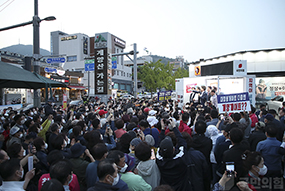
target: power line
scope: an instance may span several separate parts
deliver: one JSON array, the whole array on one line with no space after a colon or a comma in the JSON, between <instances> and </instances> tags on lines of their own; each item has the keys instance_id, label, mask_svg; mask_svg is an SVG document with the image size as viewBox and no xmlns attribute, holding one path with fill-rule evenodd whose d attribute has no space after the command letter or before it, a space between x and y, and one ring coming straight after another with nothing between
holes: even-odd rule
<instances>
[{"instance_id":1,"label":"power line","mask_svg":"<svg viewBox=\"0 0 285 191\"><path fill-rule=\"evenodd\" d=\"M13 0L1 10L0 11L1 12L11 4L14 0ZM6 2L5 3L1 5L1 6L5 4Z\"/></svg>"},{"instance_id":2,"label":"power line","mask_svg":"<svg viewBox=\"0 0 285 191\"><path fill-rule=\"evenodd\" d=\"M0 6L1 7L9 1L11 0L8 0L1 5Z\"/></svg>"}]
</instances>

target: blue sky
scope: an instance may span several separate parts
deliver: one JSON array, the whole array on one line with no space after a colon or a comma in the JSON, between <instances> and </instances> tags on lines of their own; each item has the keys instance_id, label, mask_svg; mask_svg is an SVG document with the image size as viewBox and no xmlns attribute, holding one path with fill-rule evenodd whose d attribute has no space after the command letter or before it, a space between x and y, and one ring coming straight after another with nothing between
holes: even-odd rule
<instances>
[{"instance_id":1,"label":"blue sky","mask_svg":"<svg viewBox=\"0 0 285 191\"><path fill-rule=\"evenodd\" d=\"M132 49L131 44L136 43L140 52L139 56L147 54L142 50L146 47L153 54L174 58L181 55L188 61L195 61L201 58L209 58L244 50L267 49L285 47L285 0L279 0L168 0L103 0L105 1L91 0L78 1L72 0L39 0L39 15L42 19L48 16L55 16L58 20L47 22L42 22L40 32L40 46L45 49L50 50L50 32L58 30L71 34L76 33L82 33L92 36L100 32L109 32L121 38L127 42L127 50ZM32 20L34 3L32 0L0 0L0 28ZM0 48L20 43L23 44L33 44L32 31L32 25L6 31L0 32ZM10 2L11 4L5 8Z\"/></svg>"}]
</instances>

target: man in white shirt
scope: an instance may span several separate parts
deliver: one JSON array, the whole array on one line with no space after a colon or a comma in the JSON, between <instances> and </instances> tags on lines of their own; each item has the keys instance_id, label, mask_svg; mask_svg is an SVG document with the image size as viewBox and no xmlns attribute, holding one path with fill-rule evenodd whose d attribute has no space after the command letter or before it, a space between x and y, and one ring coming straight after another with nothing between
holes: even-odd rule
<instances>
[{"instance_id":1,"label":"man in white shirt","mask_svg":"<svg viewBox=\"0 0 285 191\"><path fill-rule=\"evenodd\" d=\"M34 169L28 172L25 177L25 181L19 181L23 178L24 174L24 171L21 165L20 164L20 159L14 158L11 159L6 161L0 164L0 174L3 180L2 186L0 186L0 191L7 191L5 190L13 191L17 191L26 190L27 186L29 182L33 177L35 173L35 171Z\"/></svg>"},{"instance_id":2,"label":"man in white shirt","mask_svg":"<svg viewBox=\"0 0 285 191\"><path fill-rule=\"evenodd\" d=\"M215 90L211 90L211 96L210 101L212 102L213 106L217 107L215 108L218 109L218 103L217 96Z\"/></svg>"}]
</instances>

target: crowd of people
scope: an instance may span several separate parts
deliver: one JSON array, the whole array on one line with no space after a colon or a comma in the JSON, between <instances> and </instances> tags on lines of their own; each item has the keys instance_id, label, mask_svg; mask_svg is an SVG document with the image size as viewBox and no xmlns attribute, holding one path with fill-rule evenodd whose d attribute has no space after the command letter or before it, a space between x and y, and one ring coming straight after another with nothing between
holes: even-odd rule
<instances>
[{"instance_id":1,"label":"crowd of people","mask_svg":"<svg viewBox=\"0 0 285 191\"><path fill-rule=\"evenodd\" d=\"M46 105L40 108L35 107L24 111L15 111L10 108L5 108L1 114L0 145L0 190L12 191L16 190L43 191L51 190L80 191L107 191L112 190L127 191L178 191L257 190L281 190L285 188L283 179L284 165L282 158L285 153L284 133L285 125L284 121L285 107L277 114L275 110L267 110L263 104L258 111L252 106L250 112L219 113L211 97L215 97L215 90L206 92L206 87L202 87L201 101L196 102L195 96L187 103L180 107L177 101L167 100L160 102L150 99L110 99L106 104L97 98L91 101L85 100L83 105L69 105L64 111L61 105L55 105L50 99Z\"/></svg>"}]
</instances>

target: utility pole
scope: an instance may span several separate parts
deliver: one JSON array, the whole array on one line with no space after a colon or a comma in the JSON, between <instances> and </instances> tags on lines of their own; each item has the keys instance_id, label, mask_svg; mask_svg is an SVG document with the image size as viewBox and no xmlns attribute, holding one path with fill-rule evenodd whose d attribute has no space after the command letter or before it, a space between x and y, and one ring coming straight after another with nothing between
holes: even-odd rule
<instances>
[{"instance_id":1,"label":"utility pole","mask_svg":"<svg viewBox=\"0 0 285 191\"><path fill-rule=\"evenodd\" d=\"M34 63L33 61L34 68L34 72L38 74L40 74L40 53L39 34L39 25L41 21L39 17L38 16L38 0L34 0L34 7L33 26L33 51ZM40 107L40 89L34 89L34 107Z\"/></svg>"},{"instance_id":2,"label":"utility pole","mask_svg":"<svg viewBox=\"0 0 285 191\"><path fill-rule=\"evenodd\" d=\"M134 48L133 46L134 50L134 57L133 61L134 65L134 97L137 98L137 47L136 43L133 44Z\"/></svg>"}]
</instances>

